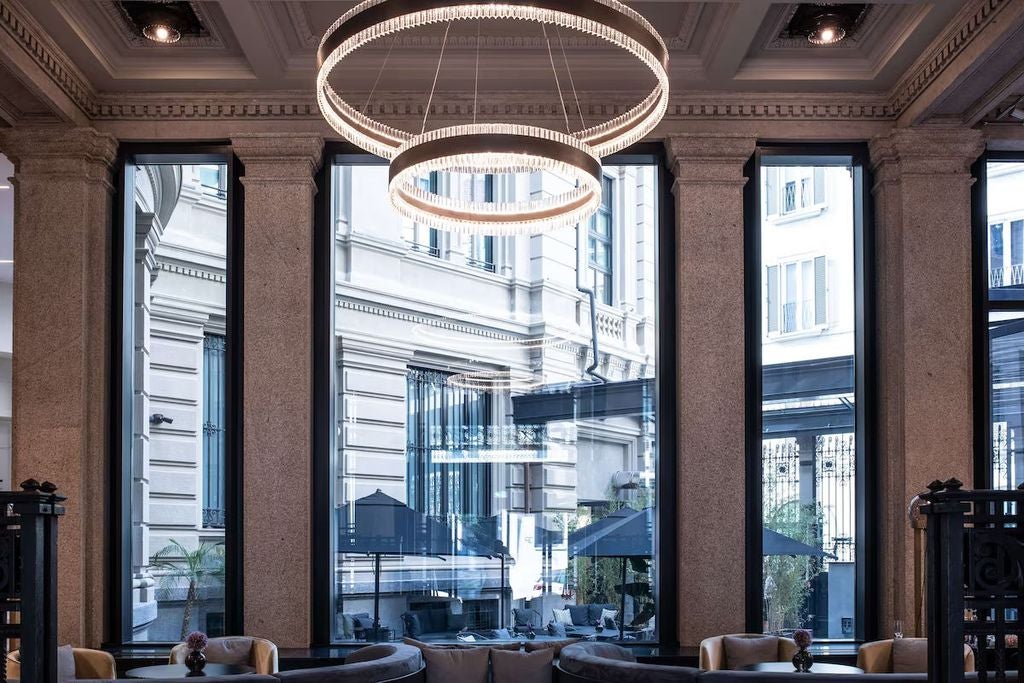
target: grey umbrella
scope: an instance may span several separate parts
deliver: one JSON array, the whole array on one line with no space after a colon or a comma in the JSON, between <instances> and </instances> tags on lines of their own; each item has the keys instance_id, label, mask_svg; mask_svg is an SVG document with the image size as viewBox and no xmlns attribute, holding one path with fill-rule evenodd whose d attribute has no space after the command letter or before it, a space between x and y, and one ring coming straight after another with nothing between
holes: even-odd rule
<instances>
[{"instance_id":1,"label":"grey umbrella","mask_svg":"<svg viewBox=\"0 0 1024 683\"><path fill-rule=\"evenodd\" d=\"M337 553L370 554L374 557L374 629L380 629L379 612L381 555L420 556L446 556L468 554L475 548L475 555L488 555L488 548L478 548L472 543L458 541L448 526L383 493L378 489L375 493L338 507L337 512L338 532Z\"/></svg>"},{"instance_id":2,"label":"grey umbrella","mask_svg":"<svg viewBox=\"0 0 1024 683\"><path fill-rule=\"evenodd\" d=\"M653 556L653 507L637 511L626 507L569 534L569 556L574 557L604 557L621 559L621 602L619 615L620 621L619 628L620 638L624 633L627 560L631 558L649 558Z\"/></svg>"},{"instance_id":3,"label":"grey umbrella","mask_svg":"<svg viewBox=\"0 0 1024 683\"><path fill-rule=\"evenodd\" d=\"M836 557L831 554L768 528L763 528L762 535L762 555L810 556L815 557Z\"/></svg>"}]
</instances>

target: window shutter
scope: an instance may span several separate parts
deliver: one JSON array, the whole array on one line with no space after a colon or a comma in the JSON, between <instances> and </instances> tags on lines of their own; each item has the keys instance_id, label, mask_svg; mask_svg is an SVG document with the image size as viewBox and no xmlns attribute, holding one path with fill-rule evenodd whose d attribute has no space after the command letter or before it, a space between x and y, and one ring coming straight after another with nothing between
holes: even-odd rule
<instances>
[{"instance_id":1,"label":"window shutter","mask_svg":"<svg viewBox=\"0 0 1024 683\"><path fill-rule=\"evenodd\" d=\"M778 213L778 167L764 167L765 177L765 189L766 209L767 215L773 215Z\"/></svg>"},{"instance_id":2,"label":"window shutter","mask_svg":"<svg viewBox=\"0 0 1024 683\"><path fill-rule=\"evenodd\" d=\"M813 204L818 205L825 203L825 167L815 167L813 170Z\"/></svg>"},{"instance_id":3,"label":"window shutter","mask_svg":"<svg viewBox=\"0 0 1024 683\"><path fill-rule=\"evenodd\" d=\"M816 325L823 325L827 323L827 291L826 268L826 259L823 255L814 258L814 312Z\"/></svg>"},{"instance_id":4,"label":"window shutter","mask_svg":"<svg viewBox=\"0 0 1024 683\"><path fill-rule=\"evenodd\" d=\"M779 327L778 296L779 281L778 276L778 266L769 266L767 269L767 295L766 299L767 321L768 332L778 332Z\"/></svg>"}]
</instances>

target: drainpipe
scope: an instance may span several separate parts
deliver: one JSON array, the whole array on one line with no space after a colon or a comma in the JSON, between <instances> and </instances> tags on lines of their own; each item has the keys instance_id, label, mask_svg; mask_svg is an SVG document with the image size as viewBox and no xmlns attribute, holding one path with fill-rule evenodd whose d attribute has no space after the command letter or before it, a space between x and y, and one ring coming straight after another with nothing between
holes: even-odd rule
<instances>
[{"instance_id":1,"label":"drainpipe","mask_svg":"<svg viewBox=\"0 0 1024 683\"><path fill-rule=\"evenodd\" d=\"M599 361L598 335L596 315L596 296L593 288L585 286L581 279L581 261L579 253L580 237L580 227L577 223L576 230L576 251L577 255L576 284L577 290L588 295L591 329L591 347L594 361L585 370L586 374L605 383L609 382L608 378L597 372Z\"/></svg>"}]
</instances>

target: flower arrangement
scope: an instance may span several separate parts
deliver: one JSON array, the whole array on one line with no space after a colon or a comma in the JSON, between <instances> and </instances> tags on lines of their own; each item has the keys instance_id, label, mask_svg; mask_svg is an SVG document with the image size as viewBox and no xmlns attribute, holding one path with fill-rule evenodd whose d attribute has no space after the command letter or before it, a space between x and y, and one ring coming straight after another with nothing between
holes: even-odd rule
<instances>
[{"instance_id":1,"label":"flower arrangement","mask_svg":"<svg viewBox=\"0 0 1024 683\"><path fill-rule=\"evenodd\" d=\"M208 636L204 633L200 631L193 631L187 635L185 642L189 650L196 651L202 651L208 644Z\"/></svg>"},{"instance_id":2,"label":"flower arrangement","mask_svg":"<svg viewBox=\"0 0 1024 683\"><path fill-rule=\"evenodd\" d=\"M803 649L810 647L813 641L810 631L803 629L798 629L793 633L793 638L798 648Z\"/></svg>"}]
</instances>

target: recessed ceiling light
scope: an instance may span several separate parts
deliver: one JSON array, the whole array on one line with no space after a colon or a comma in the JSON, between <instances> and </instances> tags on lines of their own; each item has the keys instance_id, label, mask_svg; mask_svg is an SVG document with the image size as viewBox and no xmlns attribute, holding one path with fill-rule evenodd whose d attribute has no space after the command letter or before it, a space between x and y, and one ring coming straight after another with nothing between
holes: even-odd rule
<instances>
[{"instance_id":1,"label":"recessed ceiling light","mask_svg":"<svg viewBox=\"0 0 1024 683\"><path fill-rule=\"evenodd\" d=\"M155 23L145 26L142 30L144 36L153 41L163 43L174 43L179 41L181 37L181 33L174 27L168 23Z\"/></svg>"},{"instance_id":2,"label":"recessed ceiling light","mask_svg":"<svg viewBox=\"0 0 1024 683\"><path fill-rule=\"evenodd\" d=\"M841 41L846 37L847 31L844 25L844 18L839 15L830 13L824 13L818 16L814 28L807 35L808 41L816 45L832 45Z\"/></svg>"}]
</instances>

